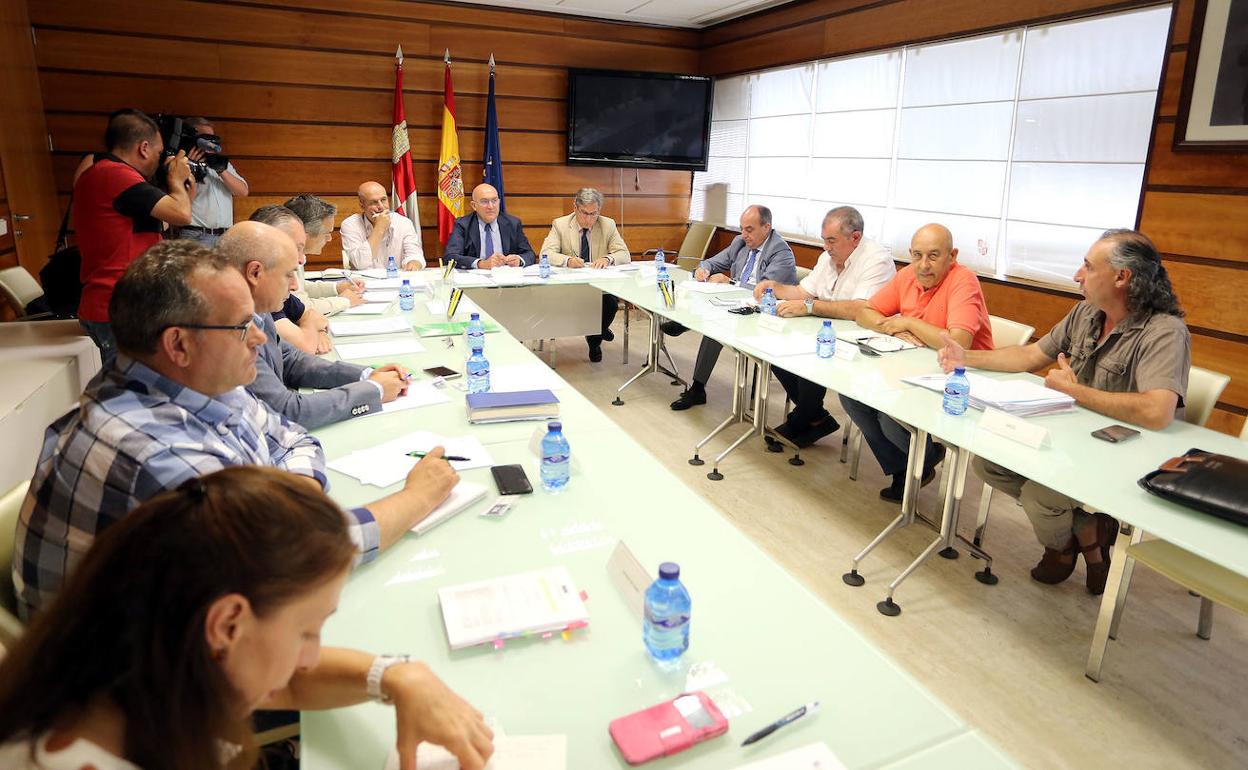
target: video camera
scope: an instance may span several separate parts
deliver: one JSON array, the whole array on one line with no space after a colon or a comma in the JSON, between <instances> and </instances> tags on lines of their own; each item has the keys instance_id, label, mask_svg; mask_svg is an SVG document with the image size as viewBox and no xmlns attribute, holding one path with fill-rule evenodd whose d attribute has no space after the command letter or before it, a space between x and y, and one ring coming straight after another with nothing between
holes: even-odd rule
<instances>
[{"instance_id":1,"label":"video camera","mask_svg":"<svg viewBox=\"0 0 1248 770\"><path fill-rule=\"evenodd\" d=\"M191 171L197 183L202 183L206 177L208 169L221 173L225 171L229 163L228 158L221 154L220 137L214 134L199 134L179 116L161 114L154 117L160 131L164 146L161 162L156 172L156 182L160 187L168 189L167 176L167 159L176 156L179 151L189 154L193 150L197 149L204 153L204 159L200 161L189 160Z\"/></svg>"}]
</instances>

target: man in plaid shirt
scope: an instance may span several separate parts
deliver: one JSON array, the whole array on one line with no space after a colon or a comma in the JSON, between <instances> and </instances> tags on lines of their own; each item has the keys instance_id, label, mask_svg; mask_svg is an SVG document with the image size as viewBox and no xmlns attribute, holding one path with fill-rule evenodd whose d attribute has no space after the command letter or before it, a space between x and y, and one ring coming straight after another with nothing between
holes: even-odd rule
<instances>
[{"instance_id":1,"label":"man in plaid shirt","mask_svg":"<svg viewBox=\"0 0 1248 770\"><path fill-rule=\"evenodd\" d=\"M13 577L21 616L26 619L53 597L99 533L147 499L186 480L237 464L271 465L304 476L319 488L327 487L323 450L316 439L268 408L242 388L255 377L257 351L265 336L253 323L253 301L243 276L218 254L191 241L165 241L154 246L132 264L117 284L108 309L120 354L89 384L77 408L50 425L17 527ZM363 562L372 559L445 499L458 478L438 450L413 468L402 490L346 514Z\"/></svg>"}]
</instances>

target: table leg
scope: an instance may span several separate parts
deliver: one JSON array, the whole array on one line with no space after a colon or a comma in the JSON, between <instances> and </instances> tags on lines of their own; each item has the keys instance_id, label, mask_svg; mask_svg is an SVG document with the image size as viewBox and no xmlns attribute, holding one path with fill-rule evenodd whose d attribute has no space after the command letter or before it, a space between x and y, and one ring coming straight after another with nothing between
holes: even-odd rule
<instances>
[{"instance_id":1,"label":"table leg","mask_svg":"<svg viewBox=\"0 0 1248 770\"><path fill-rule=\"evenodd\" d=\"M627 366L629 358L629 347L630 321L631 303L624 302L624 318L622 348L622 364Z\"/></svg>"},{"instance_id":2,"label":"table leg","mask_svg":"<svg viewBox=\"0 0 1248 770\"><path fill-rule=\"evenodd\" d=\"M864 584L865 580L858 572L858 566L870 552L895 531L913 522L914 518L914 508L912 497L917 497L911 486L917 487L918 481L915 477L914 468L917 463L921 472L923 454L922 449L927 433L906 427L912 432L905 473L907 479L903 496L901 513L877 536L853 558L850 572L843 574L842 579L847 585L858 587ZM915 439L920 437L924 440L920 442Z\"/></svg>"},{"instance_id":3,"label":"table leg","mask_svg":"<svg viewBox=\"0 0 1248 770\"><path fill-rule=\"evenodd\" d=\"M1121 529L1113 548L1110 568L1091 644L1090 652L1085 668L1085 675L1094 682L1099 682L1104 657L1109 639L1116 637L1116 629L1130 584L1129 563L1134 561L1127 556L1128 540L1126 528ZM1137 527L1130 539L1132 543L1139 542L1143 532Z\"/></svg>"}]
</instances>

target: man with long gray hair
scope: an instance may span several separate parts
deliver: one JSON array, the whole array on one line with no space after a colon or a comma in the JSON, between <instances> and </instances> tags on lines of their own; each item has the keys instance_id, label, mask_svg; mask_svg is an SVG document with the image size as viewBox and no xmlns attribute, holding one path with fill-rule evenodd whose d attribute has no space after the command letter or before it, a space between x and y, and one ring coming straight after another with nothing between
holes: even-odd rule
<instances>
[{"instance_id":1,"label":"man with long gray hair","mask_svg":"<svg viewBox=\"0 0 1248 770\"><path fill-rule=\"evenodd\" d=\"M1075 277L1085 298L1040 340L1032 344L989 350L965 350L946 335L939 359L946 372L960 365L1006 372L1032 371L1057 364L1046 376L1045 385L1072 396L1079 405L1113 419L1158 431L1182 416L1190 366L1190 337L1182 312L1156 247L1145 235L1129 229L1107 230L1089 249ZM1117 533L1117 522L1104 513L1089 514L1074 500L1000 466L976 458L975 469L986 483L1019 500L1046 551L1030 575L1045 584L1060 584L1073 573L1078 553L1085 555L1087 589L1096 596L1103 592L1108 574L1110 548Z\"/></svg>"}]
</instances>

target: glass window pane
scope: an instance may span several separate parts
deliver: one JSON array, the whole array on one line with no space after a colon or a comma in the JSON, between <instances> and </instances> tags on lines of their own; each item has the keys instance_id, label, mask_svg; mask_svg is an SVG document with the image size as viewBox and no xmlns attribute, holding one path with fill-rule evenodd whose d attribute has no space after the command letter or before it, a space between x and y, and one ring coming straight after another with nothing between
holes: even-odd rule
<instances>
[{"instance_id":1,"label":"glass window pane","mask_svg":"<svg viewBox=\"0 0 1248 770\"><path fill-rule=\"evenodd\" d=\"M1143 164L1093 164L1015 163L1012 169L1008 218L1035 222L1074 225L1100 228L1132 226L1135 220L1143 174Z\"/></svg>"},{"instance_id":2,"label":"glass window pane","mask_svg":"<svg viewBox=\"0 0 1248 770\"><path fill-rule=\"evenodd\" d=\"M1005 272L1008 276L1026 278L1068 289L1077 287L1073 277L1089 247L1099 238L1103 230L1099 228L1085 228L1017 222L1011 220L1006 223Z\"/></svg>"},{"instance_id":3,"label":"glass window pane","mask_svg":"<svg viewBox=\"0 0 1248 770\"><path fill-rule=\"evenodd\" d=\"M821 228L823 219L827 212L836 207L848 205L857 209L864 219L864 237L880 240L883 227L885 208L866 205L854 200L812 200L808 202L807 213L808 220L814 227L813 237L821 238L822 234L818 232Z\"/></svg>"},{"instance_id":4,"label":"glass window pane","mask_svg":"<svg viewBox=\"0 0 1248 770\"><path fill-rule=\"evenodd\" d=\"M748 120L738 121L712 121L711 126L709 156L721 156L746 157L747 150Z\"/></svg>"},{"instance_id":5,"label":"glass window pane","mask_svg":"<svg viewBox=\"0 0 1248 770\"><path fill-rule=\"evenodd\" d=\"M784 115L808 114L812 111L813 101L813 78L815 64L810 64L769 71L750 76L750 117L758 117Z\"/></svg>"},{"instance_id":6,"label":"glass window pane","mask_svg":"<svg viewBox=\"0 0 1248 770\"><path fill-rule=\"evenodd\" d=\"M763 205L771 209L773 220L773 228L785 234L809 237L807 201L803 198L761 195L750 195L746 200L746 205ZM813 226L817 229L819 222Z\"/></svg>"},{"instance_id":7,"label":"glass window pane","mask_svg":"<svg viewBox=\"0 0 1248 770\"><path fill-rule=\"evenodd\" d=\"M830 159L816 158L811 163L812 170L807 189L811 197L824 200L842 200L859 202L871 205L887 205L890 161L886 159Z\"/></svg>"},{"instance_id":8,"label":"glass window pane","mask_svg":"<svg viewBox=\"0 0 1248 770\"><path fill-rule=\"evenodd\" d=\"M954 246L958 251L958 261L976 271L990 274L994 271L995 253L1000 221L996 218L958 216L928 211L893 209L886 214L883 230L883 240L890 248L895 258L909 262L909 248L912 235L923 225L934 222L945 225L953 234Z\"/></svg>"},{"instance_id":9,"label":"glass window pane","mask_svg":"<svg viewBox=\"0 0 1248 770\"><path fill-rule=\"evenodd\" d=\"M1167 6L1028 29L1019 97L1026 99L1128 91L1156 91L1166 50L1171 7Z\"/></svg>"},{"instance_id":10,"label":"glass window pane","mask_svg":"<svg viewBox=\"0 0 1248 770\"><path fill-rule=\"evenodd\" d=\"M905 107L988 101L1014 100L1021 36L1021 29L1006 33L917 47L907 48L903 103Z\"/></svg>"},{"instance_id":11,"label":"glass window pane","mask_svg":"<svg viewBox=\"0 0 1248 770\"><path fill-rule=\"evenodd\" d=\"M713 108L712 115L714 120L739 120L749 117L749 79L746 75L736 77L717 79L714 84L713 95Z\"/></svg>"},{"instance_id":12,"label":"glass window pane","mask_svg":"<svg viewBox=\"0 0 1248 770\"><path fill-rule=\"evenodd\" d=\"M810 115L797 115L795 116L766 118L751 120L749 130L749 157L767 156L810 157Z\"/></svg>"},{"instance_id":13,"label":"glass window pane","mask_svg":"<svg viewBox=\"0 0 1248 770\"><path fill-rule=\"evenodd\" d=\"M811 162L806 158L750 158L748 170L748 195L776 195L790 197L806 197L808 186L807 178Z\"/></svg>"},{"instance_id":14,"label":"glass window pane","mask_svg":"<svg viewBox=\"0 0 1248 770\"><path fill-rule=\"evenodd\" d=\"M733 193L729 192L725 198L725 212L724 221L727 226L735 227L739 226L741 214L745 206L743 194Z\"/></svg>"},{"instance_id":15,"label":"glass window pane","mask_svg":"<svg viewBox=\"0 0 1248 770\"><path fill-rule=\"evenodd\" d=\"M901 208L977 216L1000 216L1003 198L1006 163L978 161L898 161L894 205Z\"/></svg>"},{"instance_id":16,"label":"glass window pane","mask_svg":"<svg viewBox=\"0 0 1248 770\"><path fill-rule=\"evenodd\" d=\"M689 212L689 219L692 221L708 221L705 217L705 204L706 196L705 190L695 186L691 193Z\"/></svg>"},{"instance_id":17,"label":"glass window pane","mask_svg":"<svg viewBox=\"0 0 1248 770\"><path fill-rule=\"evenodd\" d=\"M997 102L960 105L903 109L902 113L898 156L902 158L927 159L1004 160L1008 157L1010 131L1014 106L1012 102Z\"/></svg>"},{"instance_id":18,"label":"glass window pane","mask_svg":"<svg viewBox=\"0 0 1248 770\"><path fill-rule=\"evenodd\" d=\"M895 109L819 114L815 116L814 146L813 155L820 157L854 157L891 158L894 131Z\"/></svg>"},{"instance_id":19,"label":"glass window pane","mask_svg":"<svg viewBox=\"0 0 1248 770\"><path fill-rule=\"evenodd\" d=\"M1103 161L1143 163L1146 159L1156 96L1154 92L1078 97L1020 102L1018 115L1014 153L1014 161Z\"/></svg>"},{"instance_id":20,"label":"glass window pane","mask_svg":"<svg viewBox=\"0 0 1248 770\"><path fill-rule=\"evenodd\" d=\"M743 192L744 188L746 161L744 158L725 158L709 157L708 162L708 170L704 172L694 172L693 185L694 189L703 188L713 183L726 183L735 191Z\"/></svg>"},{"instance_id":21,"label":"glass window pane","mask_svg":"<svg viewBox=\"0 0 1248 770\"><path fill-rule=\"evenodd\" d=\"M823 62L819 64L816 110L822 112L892 108L896 107L900 74L901 51L894 50L881 53Z\"/></svg>"}]
</instances>

